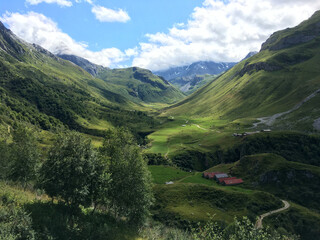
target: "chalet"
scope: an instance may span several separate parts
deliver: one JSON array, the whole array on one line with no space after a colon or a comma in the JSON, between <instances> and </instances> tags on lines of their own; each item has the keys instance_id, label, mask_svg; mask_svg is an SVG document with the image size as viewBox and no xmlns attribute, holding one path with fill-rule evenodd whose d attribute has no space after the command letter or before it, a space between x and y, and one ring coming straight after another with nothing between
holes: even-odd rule
<instances>
[{"instance_id":1,"label":"chalet","mask_svg":"<svg viewBox=\"0 0 320 240\"><path fill-rule=\"evenodd\" d=\"M240 179L234 178L236 179L226 179L222 181L222 185L228 186L237 185L243 183L243 181L244 180Z\"/></svg>"}]
</instances>

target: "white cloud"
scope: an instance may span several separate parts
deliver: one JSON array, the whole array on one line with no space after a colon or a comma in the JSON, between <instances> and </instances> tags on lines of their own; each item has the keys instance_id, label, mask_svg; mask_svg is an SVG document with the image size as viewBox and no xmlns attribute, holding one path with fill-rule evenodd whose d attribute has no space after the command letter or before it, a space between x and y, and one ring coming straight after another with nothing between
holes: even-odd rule
<instances>
[{"instance_id":1,"label":"white cloud","mask_svg":"<svg viewBox=\"0 0 320 240\"><path fill-rule=\"evenodd\" d=\"M88 46L86 43L78 42L73 39L67 34L60 30L55 22L43 15L38 13L32 12L25 14L6 12L0 19L0 20L9 25L10 29L17 35L26 41L31 43L35 43L56 54L73 54L84 58L94 63L108 67L117 67L122 62L128 60L129 57L135 55L135 49L129 49L125 51L125 53L116 48L111 48L103 49L100 51L95 52L88 50Z\"/></svg>"},{"instance_id":2,"label":"white cloud","mask_svg":"<svg viewBox=\"0 0 320 240\"><path fill-rule=\"evenodd\" d=\"M196 61L210 60L211 61L238 61L245 57L248 52L260 49L261 44L275 31L294 26L306 19L315 11L320 8L320 1L308 0L266 0L262 1L250 0L231 0L226 3L220 0L205 0L201 7L195 8L188 22L184 24L174 24L172 28L166 33L146 34L147 41L140 44L138 56L134 58L133 65L155 70L162 70L170 67L186 65Z\"/></svg>"},{"instance_id":3,"label":"white cloud","mask_svg":"<svg viewBox=\"0 0 320 240\"><path fill-rule=\"evenodd\" d=\"M92 8L92 12L99 21L104 22L126 22L130 20L130 18L127 12L121 9L117 10L118 11L110 9L100 6L94 5Z\"/></svg>"},{"instance_id":4,"label":"white cloud","mask_svg":"<svg viewBox=\"0 0 320 240\"><path fill-rule=\"evenodd\" d=\"M59 6L66 7L70 7L72 6L72 2L67 0L26 0L26 2L32 5L36 5L44 2L45 3L51 4L54 3L58 4Z\"/></svg>"}]
</instances>

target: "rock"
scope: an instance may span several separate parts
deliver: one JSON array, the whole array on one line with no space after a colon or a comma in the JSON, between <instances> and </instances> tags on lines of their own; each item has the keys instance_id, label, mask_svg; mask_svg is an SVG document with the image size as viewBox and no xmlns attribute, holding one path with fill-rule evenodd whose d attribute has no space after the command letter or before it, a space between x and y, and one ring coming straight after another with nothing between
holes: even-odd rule
<instances>
[{"instance_id":1,"label":"rock","mask_svg":"<svg viewBox=\"0 0 320 240\"><path fill-rule=\"evenodd\" d=\"M282 69L282 67L278 65L274 64L272 64L265 62L261 62L250 64L247 62L243 68L242 68L238 74L239 75L242 77L243 75L247 73L250 75L253 70L258 71L262 70L270 72L275 71Z\"/></svg>"}]
</instances>

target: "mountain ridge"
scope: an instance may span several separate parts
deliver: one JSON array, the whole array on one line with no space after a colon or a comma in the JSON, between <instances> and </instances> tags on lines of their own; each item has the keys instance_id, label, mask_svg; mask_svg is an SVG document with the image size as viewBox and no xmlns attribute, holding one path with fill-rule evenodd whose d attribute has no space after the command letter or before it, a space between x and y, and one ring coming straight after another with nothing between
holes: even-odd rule
<instances>
[{"instance_id":1,"label":"mountain ridge","mask_svg":"<svg viewBox=\"0 0 320 240\"><path fill-rule=\"evenodd\" d=\"M263 117L286 111L292 108L308 96L320 88L320 74L318 64L320 57L320 35L318 29L314 29L313 26L320 26L320 11L317 11L307 20L293 28L280 31L271 35L271 37L263 43L260 52L253 56L240 62L231 69L223 74L217 79L187 98L177 104L173 105L165 114L170 115L189 115L211 116L224 119L251 118ZM319 98L319 93L316 97L303 105L299 110L282 117L275 125L280 128L287 128L291 126L295 126L295 128L313 131L312 125L315 119L320 118L320 109L315 103ZM282 39L300 39L301 32L305 32L314 37L297 41L295 45L291 45L279 50L271 50L272 47L287 41ZM303 117L302 111L306 115Z\"/></svg>"}]
</instances>

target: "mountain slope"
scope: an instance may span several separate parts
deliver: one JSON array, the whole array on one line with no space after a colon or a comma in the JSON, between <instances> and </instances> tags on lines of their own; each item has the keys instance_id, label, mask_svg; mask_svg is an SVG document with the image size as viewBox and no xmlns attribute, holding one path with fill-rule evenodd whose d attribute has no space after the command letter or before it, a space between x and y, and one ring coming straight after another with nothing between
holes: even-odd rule
<instances>
[{"instance_id":1,"label":"mountain slope","mask_svg":"<svg viewBox=\"0 0 320 240\"><path fill-rule=\"evenodd\" d=\"M153 103L172 103L182 99L185 97L181 91L172 86L169 82L164 79L153 74L148 70L136 67L131 68L117 69L104 69L98 73L97 77L103 80L108 83L119 86L118 90L115 90L116 92L130 100L138 103L142 102Z\"/></svg>"},{"instance_id":2,"label":"mountain slope","mask_svg":"<svg viewBox=\"0 0 320 240\"><path fill-rule=\"evenodd\" d=\"M292 122L300 121L303 128L307 126L303 123L307 122L309 127L314 120L320 118L320 109L317 103L320 99L319 94L313 94L320 88L320 70L319 66L320 58L320 10L309 19L294 28L284 30L273 34L262 46L261 52L241 62L225 73L216 80L198 91L180 103L167 110L167 115L212 116L219 117L223 119L235 119L249 117L253 118L260 117L264 117L290 110L307 99L308 96L315 95L307 103L313 102L312 113L307 111L307 104L302 104L298 109L294 109L290 114L295 114L297 110L301 111L305 114L304 119L297 115L291 116ZM284 114L280 116L283 119L288 114Z\"/></svg>"},{"instance_id":3,"label":"mountain slope","mask_svg":"<svg viewBox=\"0 0 320 240\"><path fill-rule=\"evenodd\" d=\"M161 76L168 81L174 85L180 88L180 90L188 94L192 93L201 86L206 85L208 78L204 75L217 75L233 67L236 63L231 62L229 63L225 62L218 63L210 61L199 61L187 66L178 67L167 69L169 70L154 72L158 75Z\"/></svg>"},{"instance_id":4,"label":"mountain slope","mask_svg":"<svg viewBox=\"0 0 320 240\"><path fill-rule=\"evenodd\" d=\"M1 120L0 124L7 124L11 125L18 120L37 125L44 129L54 129L58 127L64 126L95 135L103 135L102 130L108 127L113 126L125 125L130 128L146 128L153 123L153 119L138 111L132 111L132 109L139 110L141 106L133 103L114 91L119 88L100 79L95 78L79 67L68 61L61 59L39 46L34 44L29 44L18 38L9 30L5 28L3 24L0 24L0 97L1 103L0 110Z\"/></svg>"},{"instance_id":5,"label":"mountain slope","mask_svg":"<svg viewBox=\"0 0 320 240\"><path fill-rule=\"evenodd\" d=\"M182 99L184 96L180 91L176 89L168 82L162 78L152 74L150 71L136 67L123 69L111 69L91 63L87 60L77 56L71 55L57 55L60 57L73 63L82 68L93 76L102 79L107 83L114 86L113 91L126 98L131 101L139 103L143 102L154 103L158 102L161 103L172 103Z\"/></svg>"},{"instance_id":6,"label":"mountain slope","mask_svg":"<svg viewBox=\"0 0 320 240\"><path fill-rule=\"evenodd\" d=\"M89 61L85 59L74 55L62 54L58 54L57 56L61 58L69 61L72 62L86 71L95 77L101 70L106 69L102 66L94 64Z\"/></svg>"}]
</instances>

